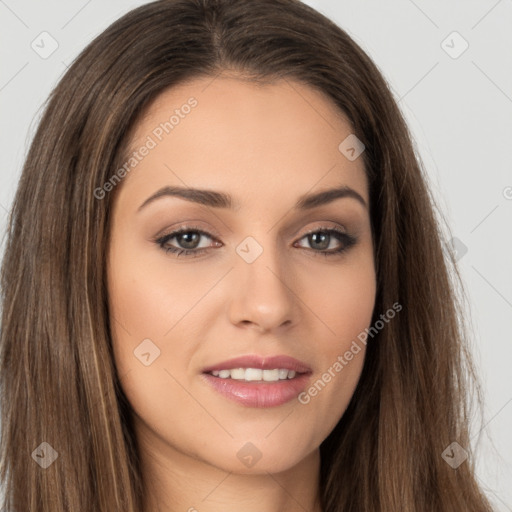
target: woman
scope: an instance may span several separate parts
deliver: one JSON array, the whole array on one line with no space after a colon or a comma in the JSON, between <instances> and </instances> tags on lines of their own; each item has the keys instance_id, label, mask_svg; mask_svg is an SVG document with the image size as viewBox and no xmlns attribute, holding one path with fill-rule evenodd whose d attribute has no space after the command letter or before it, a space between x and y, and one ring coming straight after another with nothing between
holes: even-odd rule
<instances>
[{"instance_id":1,"label":"woman","mask_svg":"<svg viewBox=\"0 0 512 512\"><path fill-rule=\"evenodd\" d=\"M270 511L487 511L491 508L476 482L468 437L468 394L472 368L466 353L459 306L443 254L440 227L406 125L380 72L345 32L317 12L295 0L163 0L137 8L112 25L83 51L53 92L29 152L13 208L2 272L3 302L1 349L2 420L2 474L8 511L94 511L261 510Z\"/></svg>"}]
</instances>

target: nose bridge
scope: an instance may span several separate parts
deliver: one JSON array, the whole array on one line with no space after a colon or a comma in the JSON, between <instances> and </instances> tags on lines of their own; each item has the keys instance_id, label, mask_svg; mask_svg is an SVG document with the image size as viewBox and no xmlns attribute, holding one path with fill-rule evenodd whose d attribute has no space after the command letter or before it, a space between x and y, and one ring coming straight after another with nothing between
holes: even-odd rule
<instances>
[{"instance_id":1,"label":"nose bridge","mask_svg":"<svg viewBox=\"0 0 512 512\"><path fill-rule=\"evenodd\" d=\"M294 298L289 281L289 272L279 244L272 233L266 233L247 237L236 247L237 259L235 266L236 279L238 284L235 288L235 292L232 312L234 322L247 321L259 324L267 328L276 327L287 321L292 319Z\"/></svg>"},{"instance_id":2,"label":"nose bridge","mask_svg":"<svg viewBox=\"0 0 512 512\"><path fill-rule=\"evenodd\" d=\"M269 281L278 280L280 287L284 285L280 282L284 277L284 258L287 256L282 253L282 248L275 236L271 233L264 233L262 229L258 234L248 236L237 245L236 252L238 256L237 266L241 269L240 271L247 275L250 279L265 280Z\"/></svg>"}]
</instances>

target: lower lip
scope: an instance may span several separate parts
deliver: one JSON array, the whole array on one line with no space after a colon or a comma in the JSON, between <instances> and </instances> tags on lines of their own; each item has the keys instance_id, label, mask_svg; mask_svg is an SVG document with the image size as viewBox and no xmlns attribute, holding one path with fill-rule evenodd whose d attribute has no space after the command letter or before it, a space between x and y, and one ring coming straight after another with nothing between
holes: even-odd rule
<instances>
[{"instance_id":1,"label":"lower lip","mask_svg":"<svg viewBox=\"0 0 512 512\"><path fill-rule=\"evenodd\" d=\"M218 392L224 396L243 405L248 407L263 408L273 407L282 405L296 398L305 388L309 379L309 374L302 374L290 379L273 382L267 382L263 381L251 382L242 381L228 378L226 379L216 377L210 374L202 374L206 381Z\"/></svg>"}]
</instances>

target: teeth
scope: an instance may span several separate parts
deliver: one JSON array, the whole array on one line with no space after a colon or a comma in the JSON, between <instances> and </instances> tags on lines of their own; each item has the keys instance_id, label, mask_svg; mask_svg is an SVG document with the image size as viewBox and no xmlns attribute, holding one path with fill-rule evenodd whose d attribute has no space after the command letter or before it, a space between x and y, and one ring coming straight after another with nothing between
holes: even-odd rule
<instances>
[{"instance_id":1,"label":"teeth","mask_svg":"<svg viewBox=\"0 0 512 512\"><path fill-rule=\"evenodd\" d=\"M279 379L286 379L288 376L288 370L284 369L279 369L278 371L278 375Z\"/></svg>"},{"instance_id":2,"label":"teeth","mask_svg":"<svg viewBox=\"0 0 512 512\"><path fill-rule=\"evenodd\" d=\"M245 370L245 380L248 381L258 381L262 380L263 374L263 370L259 369L258 369L249 368Z\"/></svg>"},{"instance_id":3,"label":"teeth","mask_svg":"<svg viewBox=\"0 0 512 512\"><path fill-rule=\"evenodd\" d=\"M278 381L279 379L279 369L275 369L273 370L263 370L263 380L266 381L272 382L273 381ZM286 374L288 373L287 371Z\"/></svg>"},{"instance_id":4,"label":"teeth","mask_svg":"<svg viewBox=\"0 0 512 512\"><path fill-rule=\"evenodd\" d=\"M239 380L245 380L245 371L242 367L237 369L230 370L226 370L224 371L228 373L226 377ZM215 372L213 372L214 374L215 376Z\"/></svg>"},{"instance_id":5,"label":"teeth","mask_svg":"<svg viewBox=\"0 0 512 512\"><path fill-rule=\"evenodd\" d=\"M237 368L229 370L211 371L212 375L223 379L230 378L235 380L256 381L277 382L275 381L282 380L291 379L296 376L296 372L292 370L282 369L263 370L252 368Z\"/></svg>"}]
</instances>

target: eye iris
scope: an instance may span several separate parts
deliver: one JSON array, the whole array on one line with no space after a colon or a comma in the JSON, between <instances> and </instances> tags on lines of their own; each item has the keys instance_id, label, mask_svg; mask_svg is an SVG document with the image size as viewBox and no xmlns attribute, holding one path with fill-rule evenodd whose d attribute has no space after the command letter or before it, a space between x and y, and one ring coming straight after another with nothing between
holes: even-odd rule
<instances>
[{"instance_id":1,"label":"eye iris","mask_svg":"<svg viewBox=\"0 0 512 512\"><path fill-rule=\"evenodd\" d=\"M195 232L186 232L179 235L178 236L179 244L185 248L188 249L192 249L196 248L196 247L201 235L199 233ZM182 241L185 240L184 242Z\"/></svg>"},{"instance_id":2,"label":"eye iris","mask_svg":"<svg viewBox=\"0 0 512 512\"><path fill-rule=\"evenodd\" d=\"M320 243L320 247L315 247L316 248L322 250L324 250L328 248L330 239L330 235L328 233L322 232L319 232L309 235L310 244L311 243L314 248L315 244ZM319 242L318 238L322 239Z\"/></svg>"}]
</instances>

